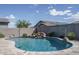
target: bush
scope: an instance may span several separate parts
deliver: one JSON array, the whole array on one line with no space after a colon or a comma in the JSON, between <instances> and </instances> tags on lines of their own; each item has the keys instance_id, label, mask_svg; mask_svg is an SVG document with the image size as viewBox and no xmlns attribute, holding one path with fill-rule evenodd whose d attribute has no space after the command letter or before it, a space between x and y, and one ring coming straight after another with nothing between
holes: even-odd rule
<instances>
[{"instance_id":1,"label":"bush","mask_svg":"<svg viewBox=\"0 0 79 59\"><path fill-rule=\"evenodd\" d=\"M75 34L74 32L69 32L67 36L69 39L70 40L75 40L76 35Z\"/></svg>"},{"instance_id":2,"label":"bush","mask_svg":"<svg viewBox=\"0 0 79 59\"><path fill-rule=\"evenodd\" d=\"M5 37L1 32L0 34L0 38L4 38Z\"/></svg>"},{"instance_id":3,"label":"bush","mask_svg":"<svg viewBox=\"0 0 79 59\"><path fill-rule=\"evenodd\" d=\"M51 32L47 34L47 36L52 37L52 36L56 36L56 33L55 32Z\"/></svg>"},{"instance_id":4,"label":"bush","mask_svg":"<svg viewBox=\"0 0 79 59\"><path fill-rule=\"evenodd\" d=\"M25 33L21 36L24 38L28 37L27 36L27 34Z\"/></svg>"}]
</instances>

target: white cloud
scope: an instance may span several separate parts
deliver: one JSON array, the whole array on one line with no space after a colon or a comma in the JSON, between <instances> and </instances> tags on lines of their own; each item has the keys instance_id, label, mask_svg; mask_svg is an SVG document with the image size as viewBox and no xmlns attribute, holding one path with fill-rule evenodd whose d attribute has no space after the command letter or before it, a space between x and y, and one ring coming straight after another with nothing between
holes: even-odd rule
<instances>
[{"instance_id":1,"label":"white cloud","mask_svg":"<svg viewBox=\"0 0 79 59\"><path fill-rule=\"evenodd\" d=\"M77 13L71 16L70 18L71 18L75 21L79 21L79 12L77 12Z\"/></svg>"},{"instance_id":2,"label":"white cloud","mask_svg":"<svg viewBox=\"0 0 79 59\"><path fill-rule=\"evenodd\" d=\"M15 17L12 13L11 15L5 17L11 19L15 19Z\"/></svg>"},{"instance_id":3,"label":"white cloud","mask_svg":"<svg viewBox=\"0 0 79 59\"><path fill-rule=\"evenodd\" d=\"M68 9L71 9L73 7L68 7Z\"/></svg>"},{"instance_id":4,"label":"white cloud","mask_svg":"<svg viewBox=\"0 0 79 59\"><path fill-rule=\"evenodd\" d=\"M58 13L55 9L53 9L48 11L51 13L49 14L54 16L58 15Z\"/></svg>"},{"instance_id":5,"label":"white cloud","mask_svg":"<svg viewBox=\"0 0 79 59\"><path fill-rule=\"evenodd\" d=\"M39 13L39 10L36 10L36 13Z\"/></svg>"},{"instance_id":6,"label":"white cloud","mask_svg":"<svg viewBox=\"0 0 79 59\"><path fill-rule=\"evenodd\" d=\"M75 13L77 14L73 14L69 17L63 19L69 19L75 21L79 21L79 12Z\"/></svg>"},{"instance_id":7,"label":"white cloud","mask_svg":"<svg viewBox=\"0 0 79 59\"><path fill-rule=\"evenodd\" d=\"M9 17L14 19L15 17L15 16L11 14Z\"/></svg>"},{"instance_id":8,"label":"white cloud","mask_svg":"<svg viewBox=\"0 0 79 59\"><path fill-rule=\"evenodd\" d=\"M53 7L54 6L49 6L48 9L52 9Z\"/></svg>"},{"instance_id":9,"label":"white cloud","mask_svg":"<svg viewBox=\"0 0 79 59\"><path fill-rule=\"evenodd\" d=\"M71 12L71 10L64 10L66 11L62 11L65 13Z\"/></svg>"},{"instance_id":10,"label":"white cloud","mask_svg":"<svg viewBox=\"0 0 79 59\"><path fill-rule=\"evenodd\" d=\"M70 17L66 17L68 18L63 18L66 19L70 19Z\"/></svg>"},{"instance_id":11,"label":"white cloud","mask_svg":"<svg viewBox=\"0 0 79 59\"><path fill-rule=\"evenodd\" d=\"M71 16L73 14L71 13L67 13L67 16Z\"/></svg>"},{"instance_id":12,"label":"white cloud","mask_svg":"<svg viewBox=\"0 0 79 59\"><path fill-rule=\"evenodd\" d=\"M8 25L9 28L15 28L16 18L13 14L10 15L5 17L8 18L10 23Z\"/></svg>"},{"instance_id":13,"label":"white cloud","mask_svg":"<svg viewBox=\"0 0 79 59\"><path fill-rule=\"evenodd\" d=\"M49 14L54 16L61 15L68 15L66 14L71 13L71 10L70 10L58 11L55 9L51 9L50 11L49 9Z\"/></svg>"}]
</instances>

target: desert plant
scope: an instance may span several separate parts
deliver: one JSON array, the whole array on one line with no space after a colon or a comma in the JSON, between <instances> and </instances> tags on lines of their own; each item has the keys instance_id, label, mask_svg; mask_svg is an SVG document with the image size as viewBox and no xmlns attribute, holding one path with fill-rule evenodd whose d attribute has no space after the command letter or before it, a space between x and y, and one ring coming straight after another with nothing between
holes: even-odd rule
<instances>
[{"instance_id":1,"label":"desert plant","mask_svg":"<svg viewBox=\"0 0 79 59\"><path fill-rule=\"evenodd\" d=\"M74 32L69 32L67 36L69 39L70 40L75 40L76 35L75 34Z\"/></svg>"},{"instance_id":2,"label":"desert plant","mask_svg":"<svg viewBox=\"0 0 79 59\"><path fill-rule=\"evenodd\" d=\"M0 33L0 38L4 38L5 37L4 34Z\"/></svg>"},{"instance_id":3,"label":"desert plant","mask_svg":"<svg viewBox=\"0 0 79 59\"><path fill-rule=\"evenodd\" d=\"M27 34L25 33L21 36L24 38L28 37L27 36Z\"/></svg>"},{"instance_id":4,"label":"desert plant","mask_svg":"<svg viewBox=\"0 0 79 59\"><path fill-rule=\"evenodd\" d=\"M51 32L46 35L52 37L57 35L56 34L55 32Z\"/></svg>"}]
</instances>

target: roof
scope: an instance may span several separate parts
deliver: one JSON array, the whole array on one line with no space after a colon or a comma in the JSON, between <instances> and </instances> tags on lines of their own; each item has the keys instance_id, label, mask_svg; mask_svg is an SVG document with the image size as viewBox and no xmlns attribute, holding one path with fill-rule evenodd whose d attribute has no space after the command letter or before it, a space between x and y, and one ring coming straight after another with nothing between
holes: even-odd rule
<instances>
[{"instance_id":1,"label":"roof","mask_svg":"<svg viewBox=\"0 0 79 59\"><path fill-rule=\"evenodd\" d=\"M7 18L0 18L0 22L5 22L9 23L9 19Z\"/></svg>"},{"instance_id":2,"label":"roof","mask_svg":"<svg viewBox=\"0 0 79 59\"><path fill-rule=\"evenodd\" d=\"M53 26L66 24L67 23L62 22L58 22L48 21L39 21L35 26L35 27L41 24L48 26Z\"/></svg>"},{"instance_id":3,"label":"roof","mask_svg":"<svg viewBox=\"0 0 79 59\"><path fill-rule=\"evenodd\" d=\"M71 22L75 24L78 23L79 23L79 21L74 21L76 22Z\"/></svg>"}]
</instances>

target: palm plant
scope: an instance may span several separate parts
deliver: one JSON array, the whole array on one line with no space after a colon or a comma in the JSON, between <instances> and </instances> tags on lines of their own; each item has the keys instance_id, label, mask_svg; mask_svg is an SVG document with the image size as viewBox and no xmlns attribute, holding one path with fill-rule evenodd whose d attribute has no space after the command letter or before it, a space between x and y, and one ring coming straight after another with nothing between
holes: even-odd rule
<instances>
[{"instance_id":1,"label":"palm plant","mask_svg":"<svg viewBox=\"0 0 79 59\"><path fill-rule=\"evenodd\" d=\"M19 38L20 36L20 28L29 28L27 27L31 24L25 20L18 20L16 24L17 28L19 28Z\"/></svg>"},{"instance_id":2,"label":"palm plant","mask_svg":"<svg viewBox=\"0 0 79 59\"><path fill-rule=\"evenodd\" d=\"M19 28L29 28L27 27L31 24L25 20L18 20L16 25L18 29Z\"/></svg>"}]
</instances>

